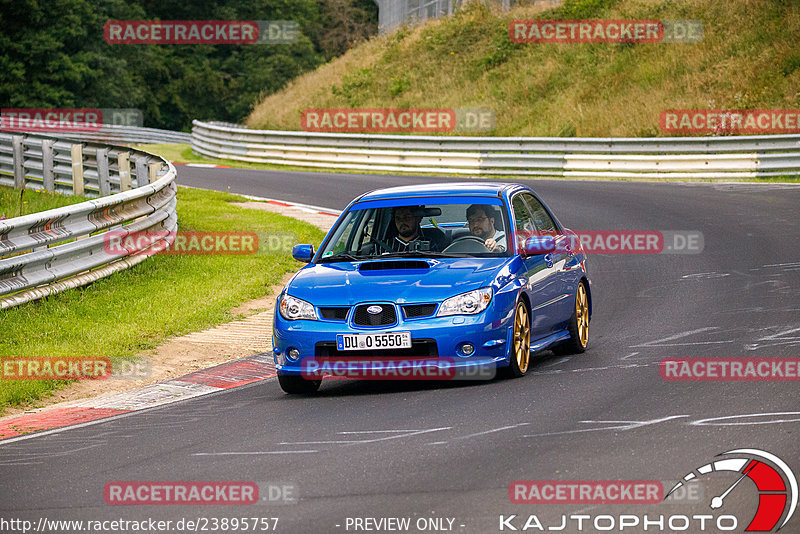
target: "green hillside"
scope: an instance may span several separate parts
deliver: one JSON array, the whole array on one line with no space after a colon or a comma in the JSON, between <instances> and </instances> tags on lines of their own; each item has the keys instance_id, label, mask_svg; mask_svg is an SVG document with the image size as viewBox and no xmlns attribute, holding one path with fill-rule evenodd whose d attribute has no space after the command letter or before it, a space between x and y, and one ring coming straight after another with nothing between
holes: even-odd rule
<instances>
[{"instance_id":1,"label":"green hillside","mask_svg":"<svg viewBox=\"0 0 800 534\"><path fill-rule=\"evenodd\" d=\"M666 136L659 128L659 114L666 109L725 109L800 108L800 2L789 0L738 0L725 2L704 0L569 0L557 8L519 7L504 13L475 2L453 16L375 37L336 59L300 77L256 106L246 122L252 128L299 130L302 109L325 107L491 108L496 114L495 136ZM508 36L508 25L514 19L686 19L702 21L705 35L700 43L616 44L554 44L512 43Z\"/></svg>"}]
</instances>

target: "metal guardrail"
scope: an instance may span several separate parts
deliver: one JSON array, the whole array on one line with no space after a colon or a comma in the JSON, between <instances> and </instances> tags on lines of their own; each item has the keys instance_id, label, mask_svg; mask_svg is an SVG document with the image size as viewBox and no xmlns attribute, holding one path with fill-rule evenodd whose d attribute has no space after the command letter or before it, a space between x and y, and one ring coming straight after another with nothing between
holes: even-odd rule
<instances>
[{"instance_id":1,"label":"metal guardrail","mask_svg":"<svg viewBox=\"0 0 800 534\"><path fill-rule=\"evenodd\" d=\"M375 0L379 8L379 29L381 33L389 32L400 24L405 24L430 18L436 18L451 14L460 6L466 3L466 0ZM484 0L485 3L493 3L500 6L507 11L511 5L517 5L520 0L494 0L490 2ZM526 4L530 5L549 1L553 6L562 4L562 0L528 0Z\"/></svg>"},{"instance_id":2,"label":"metal guardrail","mask_svg":"<svg viewBox=\"0 0 800 534\"><path fill-rule=\"evenodd\" d=\"M189 143L191 139L191 134L183 132L151 128L103 124L96 130L70 132L64 131L42 132L38 131L20 132L35 135L56 135L61 138L112 144L159 143Z\"/></svg>"},{"instance_id":3,"label":"metal guardrail","mask_svg":"<svg viewBox=\"0 0 800 534\"><path fill-rule=\"evenodd\" d=\"M0 185L101 197L73 205L0 221L0 310L88 283L141 262L166 242L171 242L177 229L175 168L169 161L146 152L120 147L34 136L1 133L0 138ZM134 232L157 232L161 239L153 239L140 249L137 244L122 253L109 251L104 234L109 231L122 238Z\"/></svg>"},{"instance_id":4,"label":"metal guardrail","mask_svg":"<svg viewBox=\"0 0 800 534\"><path fill-rule=\"evenodd\" d=\"M423 136L325 133L289 131L252 130L232 125L194 120L191 140L192 149L197 153L209 157L284 165L338 169L418 172L438 172L452 174L596 178L701 179L751 179L773 176L800 176L800 135L776 135L656 138L559 138Z\"/></svg>"}]
</instances>

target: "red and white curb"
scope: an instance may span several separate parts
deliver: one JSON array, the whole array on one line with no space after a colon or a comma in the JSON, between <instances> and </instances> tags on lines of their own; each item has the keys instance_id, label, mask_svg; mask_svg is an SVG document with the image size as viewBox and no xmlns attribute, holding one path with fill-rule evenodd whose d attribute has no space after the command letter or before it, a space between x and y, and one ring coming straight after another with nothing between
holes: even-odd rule
<instances>
[{"instance_id":1,"label":"red and white curb","mask_svg":"<svg viewBox=\"0 0 800 534\"><path fill-rule=\"evenodd\" d=\"M124 414L165 405L241 386L275 377L275 364L271 353L262 353L229 362L210 368L194 372L181 377L127 392L75 403L67 406L23 414L0 421L0 442L6 443L53 432L64 428L93 422Z\"/></svg>"},{"instance_id":2,"label":"red and white curb","mask_svg":"<svg viewBox=\"0 0 800 534\"><path fill-rule=\"evenodd\" d=\"M307 213L337 217L343 212L337 210L316 206L306 204L289 202L265 197L254 196L250 195L240 194L239 196L252 200L261 202L286 208L293 208Z\"/></svg>"},{"instance_id":3,"label":"red and white curb","mask_svg":"<svg viewBox=\"0 0 800 534\"><path fill-rule=\"evenodd\" d=\"M246 357L170 380L127 392L43 409L0 420L0 443L6 443L48 433L57 432L67 427L90 424L109 418L185 400L241 386L276 376L273 357L270 351ZM322 207L256 196L240 195L245 198L314 215L323 215L331 218L324 221L329 227L342 212ZM218 341L231 327L222 326L212 330L214 339ZM243 321L258 321L258 314ZM248 333L235 331L237 337ZM209 166L205 164L187 164L194 166ZM269 311L267 320L273 315ZM304 218L311 221L314 217Z\"/></svg>"},{"instance_id":4,"label":"red and white curb","mask_svg":"<svg viewBox=\"0 0 800 534\"><path fill-rule=\"evenodd\" d=\"M190 167L205 168L231 168L230 166L218 165L214 164L196 163L171 162L175 165L178 165Z\"/></svg>"},{"instance_id":5,"label":"red and white curb","mask_svg":"<svg viewBox=\"0 0 800 534\"><path fill-rule=\"evenodd\" d=\"M324 207L269 198L238 193L232 193L247 199L264 203L284 208L288 208L297 210L311 214L328 216L337 218L341 215L342 211ZM189 186L180 184L180 187L209 191L218 192L218 190ZM204 164L185 164L188 165L206 165Z\"/></svg>"}]
</instances>

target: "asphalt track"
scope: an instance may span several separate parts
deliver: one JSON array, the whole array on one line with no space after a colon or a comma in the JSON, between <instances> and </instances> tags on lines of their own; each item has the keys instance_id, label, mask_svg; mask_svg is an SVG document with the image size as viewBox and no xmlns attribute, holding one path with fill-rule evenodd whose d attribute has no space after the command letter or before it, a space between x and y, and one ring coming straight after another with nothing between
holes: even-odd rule
<instances>
[{"instance_id":1,"label":"asphalt track","mask_svg":"<svg viewBox=\"0 0 800 534\"><path fill-rule=\"evenodd\" d=\"M696 502L648 504L511 504L508 485L515 480L657 480L669 487L687 473L731 448L756 448L774 453L800 475L800 406L797 382L668 382L661 379L657 362L666 357L725 356L797 357L800 346L800 188L780 185L706 185L526 180L555 211L563 223L576 230L699 230L706 246L700 255L594 255L589 258L594 303L589 352L566 359L544 354L525 378L466 384L358 382L326 382L316 398L286 397L274 380L65 431L0 446L0 518L178 520L182 518L279 517L277 533L355 532L352 518L449 518L443 528L409 531L498 532L500 515L518 514L511 524L520 529L530 513L545 525L560 526L562 514L712 514L707 503L737 479L723 474L702 482L703 497ZM377 187L432 181L421 177L274 172L180 167L178 183L341 209L357 194ZM243 506L108 506L102 488L109 481L180 481L238 480L295 485L298 503ZM721 513L737 515L740 533L757 509L756 487L749 481L730 494ZM800 532L800 518L796 515L784 531ZM688 532L702 531L693 523Z\"/></svg>"}]
</instances>

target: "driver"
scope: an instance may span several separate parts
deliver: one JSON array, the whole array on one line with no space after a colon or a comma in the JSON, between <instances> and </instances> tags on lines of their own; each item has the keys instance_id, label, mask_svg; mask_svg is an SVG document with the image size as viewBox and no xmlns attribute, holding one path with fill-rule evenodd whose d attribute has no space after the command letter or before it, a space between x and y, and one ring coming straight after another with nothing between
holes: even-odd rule
<instances>
[{"instance_id":1,"label":"driver","mask_svg":"<svg viewBox=\"0 0 800 534\"><path fill-rule=\"evenodd\" d=\"M476 204L470 206L466 212L466 217L471 235L478 237L484 240L484 245L489 252L506 252L505 239L505 233L495 228L495 222L497 215L493 207L489 205L480 205Z\"/></svg>"},{"instance_id":2,"label":"driver","mask_svg":"<svg viewBox=\"0 0 800 534\"><path fill-rule=\"evenodd\" d=\"M421 213L423 208L419 206L401 206L394 209L393 214L393 221L398 234L390 243L394 251L399 252L403 252L411 250L424 250L420 248L414 248L418 242L429 242L430 246L429 251L440 252L445 248L447 241L444 233L437 229L429 228L421 228L420 223L422 219Z\"/></svg>"}]
</instances>

